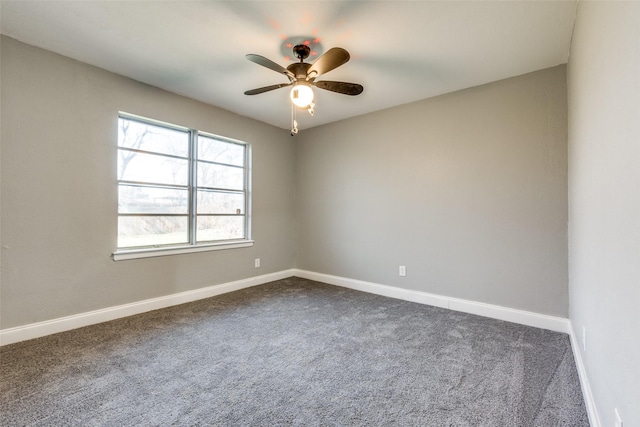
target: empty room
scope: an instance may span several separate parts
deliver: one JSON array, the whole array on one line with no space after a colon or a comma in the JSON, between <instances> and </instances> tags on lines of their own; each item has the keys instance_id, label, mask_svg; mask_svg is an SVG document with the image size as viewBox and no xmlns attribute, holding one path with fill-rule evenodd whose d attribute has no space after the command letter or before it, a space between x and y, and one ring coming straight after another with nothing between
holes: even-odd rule
<instances>
[{"instance_id":1,"label":"empty room","mask_svg":"<svg viewBox=\"0 0 640 427\"><path fill-rule=\"evenodd\" d=\"M640 1L0 1L0 426L194 426L640 426L640 24Z\"/></svg>"}]
</instances>

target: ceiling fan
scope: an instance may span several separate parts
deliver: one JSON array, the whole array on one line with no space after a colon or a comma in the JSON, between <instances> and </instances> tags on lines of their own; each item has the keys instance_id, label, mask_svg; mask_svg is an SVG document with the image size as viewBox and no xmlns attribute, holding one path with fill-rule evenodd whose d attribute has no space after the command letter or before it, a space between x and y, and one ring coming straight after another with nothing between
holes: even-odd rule
<instances>
[{"instance_id":1,"label":"ceiling fan","mask_svg":"<svg viewBox=\"0 0 640 427\"><path fill-rule=\"evenodd\" d=\"M274 62L262 56L254 54L247 54L246 59L284 75L289 79L288 83L277 84L246 91L244 95L255 95L288 86L293 86L290 95L292 102L300 108L307 109L313 115L313 95L312 86L329 91L352 96L358 95L363 92L363 86L359 84L335 81L315 81L318 77L348 62L350 58L348 51L338 47L330 49L311 64L303 61L310 55L310 47L304 44L299 44L293 47L294 55L300 60L285 68Z\"/></svg>"}]
</instances>

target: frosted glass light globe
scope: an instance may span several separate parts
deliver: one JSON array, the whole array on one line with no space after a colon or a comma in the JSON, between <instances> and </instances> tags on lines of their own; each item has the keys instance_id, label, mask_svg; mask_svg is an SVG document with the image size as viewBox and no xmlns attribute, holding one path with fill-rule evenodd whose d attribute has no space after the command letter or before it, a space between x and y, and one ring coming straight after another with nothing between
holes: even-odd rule
<instances>
[{"instance_id":1,"label":"frosted glass light globe","mask_svg":"<svg viewBox=\"0 0 640 427\"><path fill-rule=\"evenodd\" d=\"M301 108L305 108L309 106L313 100L314 95L312 90L310 86L306 84L301 84L297 83L299 84L294 85L290 93L291 100L296 106Z\"/></svg>"}]
</instances>

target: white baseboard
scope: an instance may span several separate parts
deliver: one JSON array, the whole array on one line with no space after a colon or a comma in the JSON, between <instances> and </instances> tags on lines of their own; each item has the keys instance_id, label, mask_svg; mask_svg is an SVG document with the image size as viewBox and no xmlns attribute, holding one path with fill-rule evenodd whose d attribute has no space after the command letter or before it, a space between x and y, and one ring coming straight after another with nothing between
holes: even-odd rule
<instances>
[{"instance_id":1,"label":"white baseboard","mask_svg":"<svg viewBox=\"0 0 640 427\"><path fill-rule=\"evenodd\" d=\"M116 319L198 300L286 278L293 276L293 269L277 272L226 283L160 297L74 315L7 329L0 330L0 346L40 337Z\"/></svg>"},{"instance_id":2,"label":"white baseboard","mask_svg":"<svg viewBox=\"0 0 640 427\"><path fill-rule=\"evenodd\" d=\"M291 269L278 272L165 296L55 319L7 329L0 330L0 346L22 341L99 323L210 297L294 276L305 278L329 284L394 298L483 316L516 323L570 334L570 325L567 319L477 302L406 289L297 269Z\"/></svg>"},{"instance_id":3,"label":"white baseboard","mask_svg":"<svg viewBox=\"0 0 640 427\"><path fill-rule=\"evenodd\" d=\"M569 327L570 329L570 339L577 371L580 381L581 387L590 424L591 427L600 427L601 425L595 402L588 379L585 367L582 359L582 355L576 333L570 321Z\"/></svg>"},{"instance_id":4,"label":"white baseboard","mask_svg":"<svg viewBox=\"0 0 640 427\"><path fill-rule=\"evenodd\" d=\"M520 324L570 334L570 324L568 319L495 305L432 294L420 291L411 290L341 277L318 273L304 270L294 269L292 273L296 276L329 284L380 295L449 309Z\"/></svg>"}]
</instances>

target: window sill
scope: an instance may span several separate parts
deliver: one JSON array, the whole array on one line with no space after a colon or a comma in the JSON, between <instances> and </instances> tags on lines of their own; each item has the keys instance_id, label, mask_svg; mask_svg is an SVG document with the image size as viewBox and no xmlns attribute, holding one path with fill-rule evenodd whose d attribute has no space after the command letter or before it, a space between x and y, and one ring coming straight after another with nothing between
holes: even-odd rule
<instances>
[{"instance_id":1,"label":"window sill","mask_svg":"<svg viewBox=\"0 0 640 427\"><path fill-rule=\"evenodd\" d=\"M114 261L165 256L200 252L233 249L253 246L254 242L253 240L242 240L240 241L208 244L193 246L158 248L147 249L125 250L118 251L113 253L112 257Z\"/></svg>"}]
</instances>

